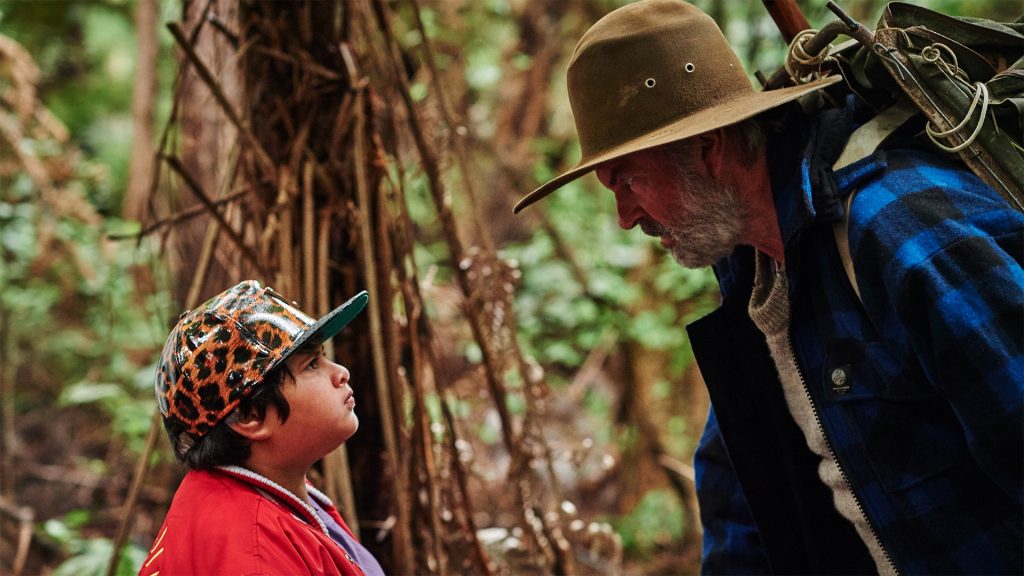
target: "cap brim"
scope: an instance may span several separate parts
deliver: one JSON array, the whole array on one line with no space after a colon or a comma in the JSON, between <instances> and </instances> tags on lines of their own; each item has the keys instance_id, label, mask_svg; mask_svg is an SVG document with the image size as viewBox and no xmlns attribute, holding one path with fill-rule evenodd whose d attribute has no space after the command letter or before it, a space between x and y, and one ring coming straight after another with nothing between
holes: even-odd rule
<instances>
[{"instance_id":1,"label":"cap brim","mask_svg":"<svg viewBox=\"0 0 1024 576\"><path fill-rule=\"evenodd\" d=\"M295 351L299 349L313 338L318 338L321 342L329 340L339 332L364 310L368 301L368 295L367 291L362 291L320 319L294 341L291 347L283 353L278 363L282 362Z\"/></svg>"},{"instance_id":2,"label":"cap brim","mask_svg":"<svg viewBox=\"0 0 1024 576\"><path fill-rule=\"evenodd\" d=\"M728 101L684 118L604 151L589 158L585 157L574 167L536 189L524 197L514 206L513 211L517 213L561 187L595 169L598 165L631 153L681 140L742 121L763 112L840 81L841 76L830 76L807 84L768 91L754 92L732 101Z\"/></svg>"}]
</instances>

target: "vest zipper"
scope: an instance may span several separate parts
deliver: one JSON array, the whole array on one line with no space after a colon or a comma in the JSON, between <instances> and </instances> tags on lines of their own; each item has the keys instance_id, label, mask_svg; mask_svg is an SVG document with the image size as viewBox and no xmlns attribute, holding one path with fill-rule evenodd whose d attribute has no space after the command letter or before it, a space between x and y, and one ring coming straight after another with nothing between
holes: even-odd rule
<instances>
[{"instance_id":1,"label":"vest zipper","mask_svg":"<svg viewBox=\"0 0 1024 576\"><path fill-rule=\"evenodd\" d=\"M791 331L787 328L788 351L792 358L801 387L807 397L816 426L821 433L830 456L836 463L837 468L843 481L849 490L858 512L865 521L871 535L877 544L890 568L895 575L899 576L900 572L897 568L888 550L880 539L871 519L866 513L860 498L854 489L841 462L838 458L834 449L832 443L823 426L818 409L804 377L802 369L797 359Z\"/></svg>"}]
</instances>

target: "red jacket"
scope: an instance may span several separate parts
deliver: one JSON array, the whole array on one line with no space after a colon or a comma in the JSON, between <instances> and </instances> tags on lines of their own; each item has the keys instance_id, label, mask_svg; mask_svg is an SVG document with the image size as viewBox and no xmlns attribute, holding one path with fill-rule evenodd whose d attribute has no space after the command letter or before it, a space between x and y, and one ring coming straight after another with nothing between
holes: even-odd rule
<instances>
[{"instance_id":1,"label":"red jacket","mask_svg":"<svg viewBox=\"0 0 1024 576\"><path fill-rule=\"evenodd\" d=\"M350 555L330 538L326 529L310 507L276 484L240 468L226 468L213 471L190 471L180 485L148 556L139 572L139 576L209 575L329 575L362 576L363 572ZM321 494L310 489L310 495L351 535L350 531L331 502Z\"/></svg>"}]
</instances>

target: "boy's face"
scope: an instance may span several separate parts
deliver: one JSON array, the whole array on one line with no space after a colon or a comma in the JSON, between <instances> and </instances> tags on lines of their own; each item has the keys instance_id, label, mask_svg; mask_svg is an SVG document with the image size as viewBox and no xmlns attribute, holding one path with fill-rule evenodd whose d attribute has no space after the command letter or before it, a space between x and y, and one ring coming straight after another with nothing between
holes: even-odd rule
<instances>
[{"instance_id":1,"label":"boy's face","mask_svg":"<svg viewBox=\"0 0 1024 576\"><path fill-rule=\"evenodd\" d=\"M272 405L268 406L267 420L276 427L274 434L275 442L290 453L296 464L309 466L335 449L351 437L358 430L359 420L354 410L355 402L353 392L349 384L350 373L345 367L328 360L321 350L311 351L297 351L286 360L286 364L294 378L284 377L280 389L290 405L289 417L282 423Z\"/></svg>"}]
</instances>

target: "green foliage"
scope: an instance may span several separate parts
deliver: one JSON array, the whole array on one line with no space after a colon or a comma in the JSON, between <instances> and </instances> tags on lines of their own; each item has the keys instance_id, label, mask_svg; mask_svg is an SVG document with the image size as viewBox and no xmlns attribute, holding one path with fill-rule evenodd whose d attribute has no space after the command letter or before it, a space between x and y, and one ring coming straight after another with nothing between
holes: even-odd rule
<instances>
[{"instance_id":1,"label":"green foliage","mask_svg":"<svg viewBox=\"0 0 1024 576\"><path fill-rule=\"evenodd\" d=\"M84 191L101 214L112 215L119 213L126 181L132 146L132 99L137 47L132 15L134 2L123 0L101 0L93 2L0 0L0 30L28 49L40 70L39 95L48 109L67 126L75 141L89 159L97 161L93 166L106 172L106 177L92 180ZM159 59L158 75L164 88L162 100L157 103L158 116L165 117L169 101L167 88L177 66L172 58ZM162 50L170 50L171 36L161 29L158 38ZM166 12L177 10L176 2L157 3L168 18L172 16Z\"/></svg>"},{"instance_id":2,"label":"green foliage","mask_svg":"<svg viewBox=\"0 0 1024 576\"><path fill-rule=\"evenodd\" d=\"M53 576L101 576L107 573L113 550L113 542L109 539L84 536L82 530L88 523L90 516L89 511L77 510L68 514L62 519L50 519L42 524L42 532L60 546L69 557L52 572ZM129 545L124 548L115 574L119 576L128 576L136 574L148 554L145 549L135 545Z\"/></svg>"},{"instance_id":3,"label":"green foliage","mask_svg":"<svg viewBox=\"0 0 1024 576\"><path fill-rule=\"evenodd\" d=\"M139 227L109 215L119 212L131 149L132 83L136 66L136 38L132 20L133 2L111 0L87 3L0 1L0 28L30 52L41 74L37 93L43 104L69 129L70 144L41 136L26 127L21 143L23 154L70 167L71 175L54 178L55 193L44 195L24 172L0 176L0 317L9 318L6 352L14 367L32 365L31 386L43 394L24 400L26 406L48 403L59 397L59 406L99 410L108 417L114 433L124 438L132 449L141 448L152 408L152 362L166 332L162 319L171 308L167 292L139 293L136 277L148 277L156 286L167 285L158 270L147 269L155 259L152 244L111 243L106 233L130 233ZM158 74L163 90L158 108L167 109L169 80L177 66L172 59L162 59ZM179 9L174 3L160 4L165 17ZM165 49L170 43L166 33L158 36Z\"/></svg>"},{"instance_id":4,"label":"green foliage","mask_svg":"<svg viewBox=\"0 0 1024 576\"><path fill-rule=\"evenodd\" d=\"M94 413L99 438L116 439L133 454L141 451L154 407L152 388L155 360L166 332L163 320L171 307L160 270L149 268L156 258L152 243L112 243L107 233L131 234L139 225L101 214L120 211L120 196L131 147L130 102L134 52L130 14L126 5L34 2L0 2L0 21L5 33L21 40L42 66L39 93L71 128L71 142L62 142L27 118L6 116L5 121L27 122L14 127L20 135L18 156L0 145L0 307L0 369L7 380L15 383L15 419L29 411L46 411L57 418L61 411ZM113 551L111 540L97 537L92 513L78 509L59 519L46 520L39 528L59 545L68 558L53 574L105 574ZM87 445L84 453L64 454L94 475L110 474L99 446ZM125 549L117 574L134 574L145 557L145 550L132 546ZM39 184L17 167L26 156L48 172L45 184ZM135 282L141 277L156 290L140 289ZM0 70L0 90L10 86ZM26 448L20 455L25 458L37 457ZM64 34L62 42L53 42L53 34ZM42 26L29 25L40 18Z\"/></svg>"},{"instance_id":5,"label":"green foliage","mask_svg":"<svg viewBox=\"0 0 1024 576\"><path fill-rule=\"evenodd\" d=\"M635 231L623 231L617 227L611 195L583 179L570 184L546 200L546 208L562 242L584 274L582 279L575 277L569 265L558 253L554 239L544 231L538 231L525 243L506 246L502 255L518 262L523 272L523 281L517 293L517 308L524 347L544 366L577 367L607 333L636 342L649 349L671 351L674 371L680 372L688 363L689 352L685 332L685 322L696 314L706 312L714 303L715 281L709 270L687 270L674 263L654 242ZM689 312L683 311L682 304L691 301L696 304Z\"/></svg>"},{"instance_id":6,"label":"green foliage","mask_svg":"<svg viewBox=\"0 0 1024 576\"><path fill-rule=\"evenodd\" d=\"M25 154L46 160L69 154L74 173L59 189L60 200L46 199L26 174L0 175L0 325L5 326L1 368L19 376L17 410L57 409L89 411L133 452L141 448L153 406L152 388L153 364L166 333L170 296L163 288L151 293L136 286L138 276L158 287L170 285L150 264L156 257L153 246L110 243L107 232L131 232L133 226L110 216L119 213L131 150L131 102L136 46L131 13L135 3L125 0L74 2L0 0L0 29L28 48L40 69L39 95L70 132L72 152L56 141L27 139L19 143ZM714 307L717 287L710 270L690 271L677 266L650 238L617 229L613 198L587 177L569 185L532 210L546 210L562 242L583 274L578 278L549 233L537 229L524 241L503 246L503 257L517 260L523 273L515 302L523 351L545 367L553 384L571 377L591 351L611 340L668 352L671 368L651 390L655 403L670 397L672 381L693 360L684 328L688 320ZM529 54L515 52L517 28L512 3L505 0L462 3L455 25L442 23L441 8L423 10L426 33L437 43L437 64L465 85L464 101L474 137L484 140L494 133L503 77L502 60L510 56L511 71L528 70L534 63ZM452 283L453 275L424 174L414 169L402 175L392 168L389 181L402 182L413 220L417 269L437 284ZM649 491L631 513L612 520L628 552L644 555L680 536L687 520L673 492ZM781 62L784 47L759 2L702 0L696 3L707 10L720 3L730 22L725 31L743 57L761 40L748 69L773 70ZM94 515L81 509L40 527L70 556L53 574L99 574L105 572L113 544L88 532ZM530 144L539 159L533 169L536 182L555 176L557 165L549 159L580 157L565 97L564 65L550 79L550 134ZM635 438L633 430L614 432L614 397L588 389L583 396L583 410L606 427L590 432L598 442L630 444ZM982 15L1019 11L1019 5L1005 0L976 1L934 0L936 9ZM167 115L169 87L177 67L166 31L159 27L161 110ZM683 417L669 416L664 437L672 452L693 449ZM411 51L423 44L405 3L398 3L402 43ZM599 0L592 12L572 11L558 25L560 34L581 20L624 4L626 0ZM872 27L882 4L881 0L839 2ZM499 443L501 436L492 412L478 422L477 436L487 444ZM526 409L519 381L509 381L508 411L520 416ZM117 573L133 573L145 557L145 549L129 547ZM473 416L473 399L445 398L457 419ZM802 6L818 27L831 17L820 0ZM412 88L414 100L428 104L432 95L423 75L416 75ZM481 351L474 342L456 344L470 363L480 363ZM161 22L175 19L181 3L161 2ZM426 405L432 422L441 422L439 397L429 396ZM445 179L457 195L458 176L448 172ZM567 53L577 38L566 37Z\"/></svg>"},{"instance_id":7,"label":"green foliage","mask_svg":"<svg viewBox=\"0 0 1024 576\"><path fill-rule=\"evenodd\" d=\"M7 318L7 354L15 367L33 362L34 387L59 395L62 406L98 406L110 417L114 432L124 437L133 449L141 448L152 408L152 397L141 391L151 386L153 355L162 342L163 327L155 312L169 308L167 293L138 294L132 272L151 258L146 245L111 244L92 218L84 218L78 211L37 201L35 191L16 184L0 202L0 314ZM45 396L38 396L26 405L50 402ZM61 391L61 383L75 383ZM73 196L74 183L66 194Z\"/></svg>"},{"instance_id":8,"label":"green foliage","mask_svg":"<svg viewBox=\"0 0 1024 576\"><path fill-rule=\"evenodd\" d=\"M621 537L624 551L635 556L647 557L659 546L667 546L681 537L686 521L684 509L675 493L666 489L655 489L647 492L631 512L622 516L610 518L609 522Z\"/></svg>"}]
</instances>

